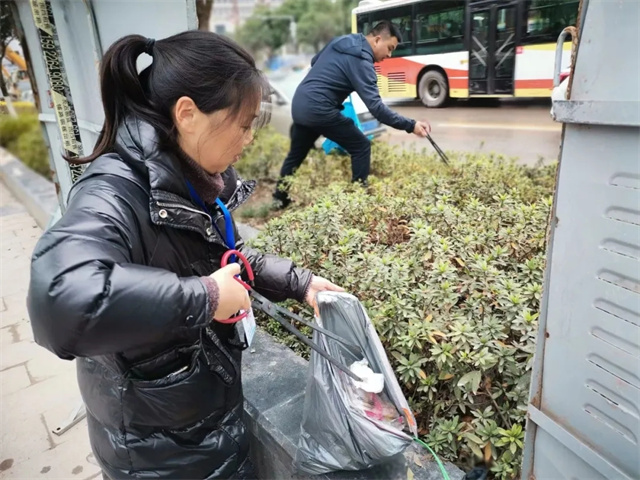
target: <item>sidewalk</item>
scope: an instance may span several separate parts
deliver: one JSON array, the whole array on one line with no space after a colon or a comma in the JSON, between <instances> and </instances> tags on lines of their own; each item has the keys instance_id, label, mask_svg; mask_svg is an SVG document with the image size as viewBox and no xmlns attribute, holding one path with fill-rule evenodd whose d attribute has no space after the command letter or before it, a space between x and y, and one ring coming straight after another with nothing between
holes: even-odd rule
<instances>
[{"instance_id":1,"label":"sidewalk","mask_svg":"<svg viewBox=\"0 0 640 480\"><path fill-rule=\"evenodd\" d=\"M100 470L90 450L85 419L59 437L51 432L65 421L80 402L74 363L58 359L55 355L34 343L26 308L26 297L29 279L29 266L31 253L42 232L28 212L10 193L4 184L0 182L0 424L0 479L33 479L37 478L87 480L100 477Z\"/></svg>"}]
</instances>

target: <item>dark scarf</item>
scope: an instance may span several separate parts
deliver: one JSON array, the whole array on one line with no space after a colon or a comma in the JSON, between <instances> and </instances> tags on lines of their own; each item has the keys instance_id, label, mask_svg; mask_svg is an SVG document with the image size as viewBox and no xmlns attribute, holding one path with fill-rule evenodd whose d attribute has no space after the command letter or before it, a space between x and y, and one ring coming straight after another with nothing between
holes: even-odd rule
<instances>
[{"instance_id":1,"label":"dark scarf","mask_svg":"<svg viewBox=\"0 0 640 480\"><path fill-rule=\"evenodd\" d=\"M208 205L214 205L216 200L224 188L224 182L220 173L212 174L207 172L195 161L184 152L179 150L178 156L181 161L182 170L186 178L192 185L202 200Z\"/></svg>"}]
</instances>

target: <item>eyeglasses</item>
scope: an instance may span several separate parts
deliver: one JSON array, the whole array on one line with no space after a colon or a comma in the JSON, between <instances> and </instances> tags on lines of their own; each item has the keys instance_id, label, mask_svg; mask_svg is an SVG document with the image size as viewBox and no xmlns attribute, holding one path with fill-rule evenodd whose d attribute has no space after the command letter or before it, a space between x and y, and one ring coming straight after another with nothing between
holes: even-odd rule
<instances>
[{"instance_id":1,"label":"eyeglasses","mask_svg":"<svg viewBox=\"0 0 640 480\"><path fill-rule=\"evenodd\" d=\"M269 125L271 120L272 110L272 105L270 95L261 101L260 105L260 109L257 116L252 123L252 131L255 133L261 129Z\"/></svg>"}]
</instances>

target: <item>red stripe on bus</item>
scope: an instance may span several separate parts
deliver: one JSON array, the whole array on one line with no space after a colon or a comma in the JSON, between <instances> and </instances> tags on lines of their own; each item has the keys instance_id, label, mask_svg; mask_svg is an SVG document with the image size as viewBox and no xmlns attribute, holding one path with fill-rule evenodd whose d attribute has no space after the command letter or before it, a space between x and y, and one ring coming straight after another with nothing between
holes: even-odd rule
<instances>
[{"instance_id":1,"label":"red stripe on bus","mask_svg":"<svg viewBox=\"0 0 640 480\"><path fill-rule=\"evenodd\" d=\"M450 78L449 81L449 88L454 89L468 89L469 87L468 79L455 79Z\"/></svg>"},{"instance_id":2,"label":"red stripe on bus","mask_svg":"<svg viewBox=\"0 0 640 480\"><path fill-rule=\"evenodd\" d=\"M515 80L515 89L531 89L544 88L553 89L553 79L534 79L532 80Z\"/></svg>"},{"instance_id":3,"label":"red stripe on bus","mask_svg":"<svg viewBox=\"0 0 640 480\"><path fill-rule=\"evenodd\" d=\"M379 63L375 64L377 72L381 75L388 77L399 73L404 74L405 78L405 83L412 85L416 85L418 76L427 65L404 58L399 57L387 59ZM455 69L443 68L450 80L450 86L453 88L467 88L467 81L468 71L463 69ZM453 82L459 83L461 81L465 82L463 86L454 86ZM463 77L458 79L450 77Z\"/></svg>"},{"instance_id":4,"label":"red stripe on bus","mask_svg":"<svg viewBox=\"0 0 640 480\"><path fill-rule=\"evenodd\" d=\"M452 78L451 75L450 70L446 69L445 70L448 75L448 79L449 87L455 89L468 89L468 82L469 82L467 77L461 78ZM407 79L403 82L404 84L416 86L417 76L413 80ZM381 76L389 78L387 75L381 74ZM396 78L392 80L398 80Z\"/></svg>"},{"instance_id":5,"label":"red stripe on bus","mask_svg":"<svg viewBox=\"0 0 640 480\"><path fill-rule=\"evenodd\" d=\"M383 76L398 79L399 74L403 74L405 79L404 83L411 85L417 85L417 80L420 73L427 65L405 58L399 57L387 59L375 65L378 73ZM459 89L463 89L468 88L468 70L462 69L444 68L448 78L450 88ZM553 79L531 79L529 80L515 80L515 89L540 89L544 88L553 89Z\"/></svg>"}]
</instances>

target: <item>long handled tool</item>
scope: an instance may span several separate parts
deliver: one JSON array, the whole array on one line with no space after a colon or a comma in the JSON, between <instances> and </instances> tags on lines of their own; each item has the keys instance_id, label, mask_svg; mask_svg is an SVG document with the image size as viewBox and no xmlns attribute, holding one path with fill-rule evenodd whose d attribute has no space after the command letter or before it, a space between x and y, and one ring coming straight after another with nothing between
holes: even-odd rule
<instances>
[{"instance_id":1,"label":"long handled tool","mask_svg":"<svg viewBox=\"0 0 640 480\"><path fill-rule=\"evenodd\" d=\"M428 132L426 137L430 142L442 160L446 165L449 165L449 160L446 154L442 150L435 142L430 135Z\"/></svg>"}]
</instances>

